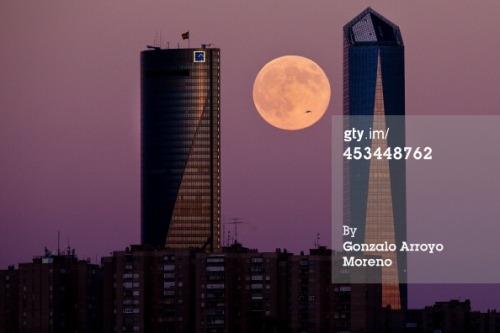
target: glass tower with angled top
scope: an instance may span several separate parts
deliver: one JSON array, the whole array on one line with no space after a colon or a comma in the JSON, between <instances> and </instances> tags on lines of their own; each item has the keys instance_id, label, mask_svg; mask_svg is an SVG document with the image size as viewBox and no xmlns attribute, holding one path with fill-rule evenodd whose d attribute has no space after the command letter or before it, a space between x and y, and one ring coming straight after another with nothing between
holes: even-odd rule
<instances>
[{"instance_id":1,"label":"glass tower with angled top","mask_svg":"<svg viewBox=\"0 0 500 333\"><path fill-rule=\"evenodd\" d=\"M153 47L141 53L141 151L141 243L172 248L200 248L213 252L220 251L220 50L215 48L163 49Z\"/></svg>"},{"instance_id":2,"label":"glass tower with angled top","mask_svg":"<svg viewBox=\"0 0 500 333\"><path fill-rule=\"evenodd\" d=\"M367 148L373 152L377 150L383 152L390 148L405 146L405 99L404 46L399 27L372 9L369 7L344 26L344 94L343 98L344 128L362 130L366 133L382 132L389 133L385 138L365 136L360 142L345 142L345 148L357 146L363 151ZM344 158L344 224L357 228L356 238L348 240L358 243L382 243L386 242L396 244L399 250L402 242L406 240L406 165L404 159L375 158L373 155L371 159L349 160ZM406 265L406 253L398 251L388 252L365 252L365 254L380 256L385 259L390 259L393 264L382 269L382 306L389 306L393 309L403 309L407 308Z\"/></svg>"}]
</instances>

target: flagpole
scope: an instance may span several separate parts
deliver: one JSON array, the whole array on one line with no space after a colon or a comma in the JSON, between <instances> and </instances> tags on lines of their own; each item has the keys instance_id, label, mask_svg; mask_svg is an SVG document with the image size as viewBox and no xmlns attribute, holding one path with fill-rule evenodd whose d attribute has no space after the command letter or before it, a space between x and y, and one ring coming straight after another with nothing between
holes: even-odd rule
<instances>
[{"instance_id":1,"label":"flagpole","mask_svg":"<svg viewBox=\"0 0 500 333\"><path fill-rule=\"evenodd\" d=\"M188 39L188 48L190 48L190 34L189 29L187 32L182 34L182 40Z\"/></svg>"}]
</instances>

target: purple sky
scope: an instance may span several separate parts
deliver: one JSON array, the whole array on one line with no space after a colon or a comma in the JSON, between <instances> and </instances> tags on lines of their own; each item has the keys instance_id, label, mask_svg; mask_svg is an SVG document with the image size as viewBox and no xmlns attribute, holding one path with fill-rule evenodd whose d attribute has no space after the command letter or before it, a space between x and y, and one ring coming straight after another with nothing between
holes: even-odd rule
<instances>
[{"instance_id":1,"label":"purple sky","mask_svg":"<svg viewBox=\"0 0 500 333\"><path fill-rule=\"evenodd\" d=\"M45 246L56 250L58 229L65 248L68 239L81 257L96 258L140 240L139 126L140 112L139 52L161 36L163 45L187 47L187 41L181 41L181 33L190 30L192 47L209 42L221 48L222 86L222 209L225 222L237 217L245 222L239 225L238 238L247 246L267 251L280 247L296 252L313 247L316 234L320 232L320 243L330 246L331 192L331 115L340 113L342 88L342 26L369 5L400 26L405 44L407 115L497 114L500 103L499 21L500 4L497 0L389 1L380 2L327 0L303 1L129 1L39 1L0 1L0 270L10 264L29 261L33 255L41 254ZM331 105L324 118L310 128L295 132L282 131L270 126L260 118L252 102L252 83L260 68L271 59L287 54L306 56L321 66L329 78L332 89ZM452 293L447 297L467 297L465 289L462 294ZM494 305L481 296L483 307Z\"/></svg>"}]
</instances>

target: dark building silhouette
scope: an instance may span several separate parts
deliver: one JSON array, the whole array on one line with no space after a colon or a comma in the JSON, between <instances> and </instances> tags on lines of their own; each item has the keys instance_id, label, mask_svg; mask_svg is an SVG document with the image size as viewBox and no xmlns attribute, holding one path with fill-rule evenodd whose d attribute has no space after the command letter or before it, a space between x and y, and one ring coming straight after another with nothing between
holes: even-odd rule
<instances>
[{"instance_id":1,"label":"dark building silhouette","mask_svg":"<svg viewBox=\"0 0 500 333\"><path fill-rule=\"evenodd\" d=\"M238 268L237 255L231 254L208 255L204 253L197 253L195 262L197 274L193 288L195 291L195 303L196 332L209 332L218 333L234 331L240 319L238 311L240 298L237 292L232 292L239 289L237 275L239 270Z\"/></svg>"},{"instance_id":2,"label":"dark building silhouette","mask_svg":"<svg viewBox=\"0 0 500 333\"><path fill-rule=\"evenodd\" d=\"M344 125L346 130L354 128L364 131L365 135L360 141L345 142L345 148L359 149L364 153L369 148L373 154L378 150L383 153L388 149L405 146L405 129L404 120L405 110L404 47L399 27L394 24L369 7L344 26L344 96L343 107L346 118ZM400 247L401 242L406 240L406 191L405 160L373 157L369 159L344 159L344 224L357 228L356 238L348 238L356 243L393 243ZM392 265L382 269L383 293L382 306L390 306L394 309L405 309L407 305L406 268L406 252L396 251L366 253L373 254L392 261ZM387 133L389 127L391 133L386 137L381 137L380 133ZM369 133L378 133L371 137Z\"/></svg>"},{"instance_id":3,"label":"dark building silhouette","mask_svg":"<svg viewBox=\"0 0 500 333\"><path fill-rule=\"evenodd\" d=\"M19 295L18 291L19 287L19 278L18 276L19 272L12 265L6 270L0 270L0 333L14 332L18 332L18 307Z\"/></svg>"},{"instance_id":4,"label":"dark building silhouette","mask_svg":"<svg viewBox=\"0 0 500 333\"><path fill-rule=\"evenodd\" d=\"M425 307L422 311L422 326L428 330L445 332L463 333L470 332L474 332L478 331L471 320L471 306L469 300L462 301L456 300L452 300L447 302L437 302L432 306Z\"/></svg>"},{"instance_id":5,"label":"dark building silhouette","mask_svg":"<svg viewBox=\"0 0 500 333\"><path fill-rule=\"evenodd\" d=\"M374 285L372 289L359 285L354 286L348 307L342 310L335 305L341 304L341 294L348 290L340 290L331 284L332 251L325 248L312 249L310 254L294 255L281 250L261 253L255 250L247 249L236 243L218 253L207 253L200 250L167 249L162 247L132 246L125 251L117 251L102 260L104 290L103 294L104 332L210 332L215 333L244 332L340 332L355 326L361 332L374 326L375 322L356 316L357 324L341 327L336 325L350 308L366 310L366 304L376 307L371 313L379 314L381 296L380 285Z\"/></svg>"},{"instance_id":6,"label":"dark building silhouette","mask_svg":"<svg viewBox=\"0 0 500 333\"><path fill-rule=\"evenodd\" d=\"M46 332L50 333L67 332L100 332L102 324L101 307L101 283L99 266L77 258L72 250L65 253L53 254L47 251L42 257L35 257L31 263L22 263L17 270L11 268L5 271L0 271L0 291L3 301L10 303L6 307L0 300L0 332Z\"/></svg>"},{"instance_id":7,"label":"dark building silhouette","mask_svg":"<svg viewBox=\"0 0 500 333\"><path fill-rule=\"evenodd\" d=\"M188 250L170 250L163 247L137 246L132 246L123 251L115 251L112 257L106 257L102 259L104 291L103 296L104 322L104 332L194 332L193 302L192 298L193 288L192 252Z\"/></svg>"},{"instance_id":8,"label":"dark building silhouette","mask_svg":"<svg viewBox=\"0 0 500 333\"><path fill-rule=\"evenodd\" d=\"M155 246L159 245L171 248L205 248L216 253L220 248L220 50L213 48L187 49L165 49L156 48L141 52L141 125L142 161L141 170L142 210L141 243Z\"/></svg>"},{"instance_id":9,"label":"dark building silhouette","mask_svg":"<svg viewBox=\"0 0 500 333\"><path fill-rule=\"evenodd\" d=\"M303 254L290 256L288 269L289 279L290 323L289 332L322 332L331 331L333 326L332 324L334 317L333 305L334 301L333 296L333 286L331 283L331 273L332 251L325 249L321 250L315 249L309 255Z\"/></svg>"},{"instance_id":10,"label":"dark building silhouette","mask_svg":"<svg viewBox=\"0 0 500 333\"><path fill-rule=\"evenodd\" d=\"M381 306L382 284L331 284L332 266L341 261L344 253L337 253L323 247L310 250L309 254L294 254L278 249L274 252L260 252L246 248L237 243L217 253L208 253L199 249L168 249L162 246L133 245L122 251L114 251L111 256L101 258L101 267L76 258L72 251L54 256L48 252L29 263L20 263L18 269L0 270L0 332L105 332L146 332L252 333L347 332L355 333L368 332L459 332L492 333L500 330L500 312L473 312L469 301L438 302L421 310L395 310Z\"/></svg>"},{"instance_id":11,"label":"dark building silhouette","mask_svg":"<svg viewBox=\"0 0 500 333\"><path fill-rule=\"evenodd\" d=\"M349 332L353 333L370 332L375 333L382 332L383 322L381 317L382 311L382 285L380 282L381 276L381 267L343 267L344 257L348 254L344 252L339 252L332 255L332 260L334 281L333 288L334 294L332 303L334 320L334 332ZM363 258L372 259L376 257L364 255ZM365 283L368 281L379 283Z\"/></svg>"},{"instance_id":12,"label":"dark building silhouette","mask_svg":"<svg viewBox=\"0 0 500 333\"><path fill-rule=\"evenodd\" d=\"M496 310L489 310L486 312L471 312L471 327L477 332L492 333L496 333L500 332L500 313Z\"/></svg>"},{"instance_id":13,"label":"dark building silhouette","mask_svg":"<svg viewBox=\"0 0 500 333\"><path fill-rule=\"evenodd\" d=\"M196 332L288 332L289 320L288 270L286 264L290 254L280 252L260 253L255 250L248 250L237 243L232 246L224 248L222 253L216 255L212 254L198 253L196 257L196 295L195 299L196 309Z\"/></svg>"},{"instance_id":14,"label":"dark building silhouette","mask_svg":"<svg viewBox=\"0 0 500 333\"><path fill-rule=\"evenodd\" d=\"M471 310L471 302L468 300L450 300L446 301L435 302L434 305L427 306L423 309L415 309L403 311L396 311L384 309L384 332L391 333L407 332L418 333L434 332L473 333L495 333L500 331L500 314L496 311L479 312Z\"/></svg>"}]
</instances>

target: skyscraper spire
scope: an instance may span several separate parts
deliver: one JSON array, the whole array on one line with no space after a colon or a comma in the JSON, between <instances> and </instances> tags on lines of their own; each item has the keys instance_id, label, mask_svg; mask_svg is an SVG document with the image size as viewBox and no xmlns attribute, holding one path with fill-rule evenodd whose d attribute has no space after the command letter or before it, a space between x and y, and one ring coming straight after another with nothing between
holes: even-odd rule
<instances>
[{"instance_id":1,"label":"skyscraper spire","mask_svg":"<svg viewBox=\"0 0 500 333\"><path fill-rule=\"evenodd\" d=\"M344 122L346 129L355 128L370 134L374 131L388 133L390 128L390 136L383 138L372 138L369 134L357 142L352 141L344 144L349 148L375 152L405 146L405 102L404 47L399 27L372 9L369 7L344 26L344 115L349 118ZM344 224L357 229L353 242L375 244L381 243L398 244L406 240L406 165L404 159L372 158L357 160L344 160ZM391 266L382 268L382 306L389 306L393 309L403 309L407 308L406 269L406 253L399 251L387 251L374 253L364 252L368 255L376 255L392 262Z\"/></svg>"}]
</instances>

